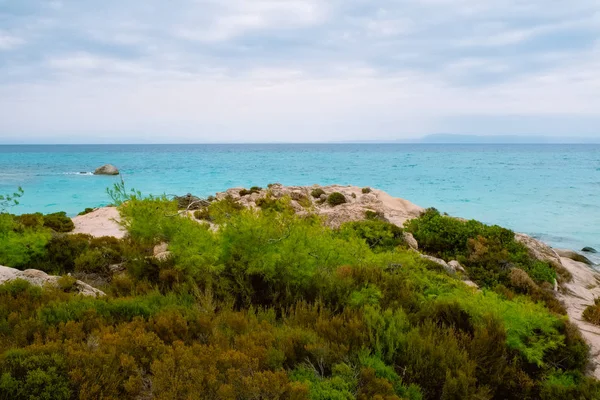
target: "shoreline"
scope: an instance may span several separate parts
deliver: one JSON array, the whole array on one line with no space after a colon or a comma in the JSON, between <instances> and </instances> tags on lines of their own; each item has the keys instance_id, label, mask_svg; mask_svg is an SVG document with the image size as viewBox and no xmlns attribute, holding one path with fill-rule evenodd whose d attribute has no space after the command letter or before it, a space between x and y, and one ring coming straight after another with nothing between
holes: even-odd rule
<instances>
[{"instance_id":1,"label":"shoreline","mask_svg":"<svg viewBox=\"0 0 600 400\"><path fill-rule=\"evenodd\" d=\"M590 265L560 256L556 249L537 239L524 234L516 233L515 238L527 247L535 258L559 265L569 271L573 277L572 281L555 288L556 296L565 306L570 321L577 326L590 346L593 368L592 375L600 380L600 326L592 325L582 319L582 311L589 305L593 304L595 298L600 296L600 272ZM373 209L385 216L385 220L402 227L407 220L417 217L425 209L406 200L393 197L381 190L371 189L369 193L365 193L358 187L337 185L304 187L298 186L287 187L276 185L268 190L277 197L286 196L297 199L310 194L311 189L322 188L326 192L341 191L348 199L352 199L351 204L343 204L344 208L317 208L316 212L326 218L329 225L334 227L348 221L364 219L364 209ZM72 218L76 228L73 233L83 233L95 236L111 236L121 239L127 234L120 224L120 217L116 207L102 207L84 215ZM265 195L264 191L240 196L241 188L233 188L215 195L216 200L230 196L248 208L255 208L257 199ZM296 212L303 212L300 208ZM191 217L189 210L187 214Z\"/></svg>"}]
</instances>

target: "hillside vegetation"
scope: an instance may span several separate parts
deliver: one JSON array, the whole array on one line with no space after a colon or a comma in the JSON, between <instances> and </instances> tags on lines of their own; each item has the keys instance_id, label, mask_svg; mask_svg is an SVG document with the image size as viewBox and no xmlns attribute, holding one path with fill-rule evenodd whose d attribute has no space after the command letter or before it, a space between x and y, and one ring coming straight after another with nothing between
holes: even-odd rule
<instances>
[{"instance_id":1,"label":"hillside vegetation","mask_svg":"<svg viewBox=\"0 0 600 400\"><path fill-rule=\"evenodd\" d=\"M509 230L456 220L430 209L403 229L376 218L343 224L338 230L327 227L315 214L298 215L289 207L289 199L267 199L256 211L239 206L232 198L215 201L197 213L201 220L179 213L176 200L114 193L129 237L122 240L61 233L65 225L54 221L47 225L43 216L29 217L0 214L0 264L21 269L35 268L97 282L108 296L88 299L71 293L68 278L57 288L39 288L18 280L0 286L0 399L457 399L600 399L600 383L585 376L589 349L552 294L553 280L569 278L549 265L531 259ZM461 279L407 248L402 238L402 229L412 232L425 253L460 261L481 290L466 286ZM168 242L168 254L154 258L153 247Z\"/></svg>"}]
</instances>

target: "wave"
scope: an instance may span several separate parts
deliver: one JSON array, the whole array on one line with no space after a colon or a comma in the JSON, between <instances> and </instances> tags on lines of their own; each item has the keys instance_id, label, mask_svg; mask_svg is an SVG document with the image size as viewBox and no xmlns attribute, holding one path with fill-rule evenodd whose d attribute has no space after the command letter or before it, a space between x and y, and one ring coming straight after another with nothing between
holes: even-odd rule
<instances>
[{"instance_id":1,"label":"wave","mask_svg":"<svg viewBox=\"0 0 600 400\"><path fill-rule=\"evenodd\" d=\"M64 172L63 175L82 175L87 176L94 175L93 172L89 172L84 171L80 172Z\"/></svg>"}]
</instances>

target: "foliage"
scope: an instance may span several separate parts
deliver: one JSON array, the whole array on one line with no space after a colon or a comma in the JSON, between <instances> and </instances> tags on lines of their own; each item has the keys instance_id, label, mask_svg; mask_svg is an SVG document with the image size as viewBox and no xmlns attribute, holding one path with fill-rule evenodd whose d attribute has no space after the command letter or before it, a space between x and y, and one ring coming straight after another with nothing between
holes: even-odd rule
<instances>
[{"instance_id":1,"label":"foliage","mask_svg":"<svg viewBox=\"0 0 600 400\"><path fill-rule=\"evenodd\" d=\"M362 188L362 190L361 190L363 194L367 194L372 192L372 189L368 187L364 187L366 188Z\"/></svg>"},{"instance_id":2,"label":"foliage","mask_svg":"<svg viewBox=\"0 0 600 400\"><path fill-rule=\"evenodd\" d=\"M239 194L241 197L249 195L256 193L259 193L262 189L263 188L256 186L254 186L249 189L250 190L244 189L240 190Z\"/></svg>"},{"instance_id":3,"label":"foliage","mask_svg":"<svg viewBox=\"0 0 600 400\"><path fill-rule=\"evenodd\" d=\"M525 246L515 240L513 231L497 226L489 226L473 220L465 221L443 215L434 209L428 209L418 218L409 221L405 228L414 235L421 249L435 256L447 260L456 259L465 267L471 279L481 286L494 287L499 284L510 284L510 270L515 267L523 270L539 284L545 282L552 284L557 275L555 271L549 264L532 259L529 255Z\"/></svg>"},{"instance_id":4,"label":"foliage","mask_svg":"<svg viewBox=\"0 0 600 400\"><path fill-rule=\"evenodd\" d=\"M332 192L327 198L327 202L331 207L346 203L347 201L345 197L342 193L338 192Z\"/></svg>"},{"instance_id":5,"label":"foliage","mask_svg":"<svg viewBox=\"0 0 600 400\"><path fill-rule=\"evenodd\" d=\"M371 249L378 251L383 250L389 251L402 244L403 240L402 229L393 224L379 220L368 220L364 221L349 222L340 226L340 234L344 237L358 237L365 240Z\"/></svg>"},{"instance_id":6,"label":"foliage","mask_svg":"<svg viewBox=\"0 0 600 400\"><path fill-rule=\"evenodd\" d=\"M316 199L319 199L322 195L326 194L324 190L320 188L316 188L311 191L311 196Z\"/></svg>"},{"instance_id":7,"label":"foliage","mask_svg":"<svg viewBox=\"0 0 600 400\"><path fill-rule=\"evenodd\" d=\"M71 232L75 227L73 221L67 216L65 212L56 212L58 213L48 214L43 217L44 226L49 228L57 232L62 233Z\"/></svg>"},{"instance_id":8,"label":"foliage","mask_svg":"<svg viewBox=\"0 0 600 400\"><path fill-rule=\"evenodd\" d=\"M78 213L78 216L81 216L86 215L96 210L94 209L96 208L85 208L82 212Z\"/></svg>"},{"instance_id":9,"label":"foliage","mask_svg":"<svg viewBox=\"0 0 600 400\"><path fill-rule=\"evenodd\" d=\"M202 211L215 223L212 228L177 212L177 204L163 197L143 197L133 192L119 208L130 238L122 240L52 233L35 215L20 218L0 213L0 241L0 257L10 257L24 267L35 265L54 273L82 273L106 276L106 298L87 298L73 294L74 277L62 276L57 288L39 288L19 280L0 285L0 398L39 399L103 398L108 399L175 399L198 398L247 399L575 399L600 397L598 382L585 376L590 351L578 330L556 311L548 285L553 271L529 258L503 228L458 221L430 212L405 228L421 238L429 254L457 258L482 282L490 282L489 287L476 292L443 271L432 270L417 253L404 249L401 229L378 218L345 224L336 230L326 227L317 215L297 215L290 207L291 198L268 199L262 208L247 209L231 198L215 201ZM167 242L171 256L162 260L151 257L154 244ZM126 269L114 275L107 266L122 262Z\"/></svg>"},{"instance_id":10,"label":"foliage","mask_svg":"<svg viewBox=\"0 0 600 400\"><path fill-rule=\"evenodd\" d=\"M18 187L17 191L7 194L0 194L0 213L5 212L9 207L15 206L19 204L19 199L23 196L24 192L23 187Z\"/></svg>"},{"instance_id":11,"label":"foliage","mask_svg":"<svg viewBox=\"0 0 600 400\"><path fill-rule=\"evenodd\" d=\"M600 298L596 298L593 305L588 305L583 312L582 316L584 320L593 324L600 326Z\"/></svg>"}]
</instances>

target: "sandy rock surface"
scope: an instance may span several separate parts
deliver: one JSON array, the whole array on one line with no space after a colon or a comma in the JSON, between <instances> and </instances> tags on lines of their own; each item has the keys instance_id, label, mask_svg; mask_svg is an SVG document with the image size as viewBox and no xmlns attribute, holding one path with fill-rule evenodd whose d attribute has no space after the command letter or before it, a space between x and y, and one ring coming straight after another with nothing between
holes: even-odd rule
<instances>
[{"instance_id":1,"label":"sandy rock surface","mask_svg":"<svg viewBox=\"0 0 600 400\"><path fill-rule=\"evenodd\" d=\"M3 266L0 266L0 284L12 281L16 279L22 279L28 281L33 285L41 287L47 285L56 286L60 277L49 275L42 271L31 269L23 271ZM91 296L96 297L105 295L105 293L81 281L77 280L74 286L74 290L78 293L85 296Z\"/></svg>"},{"instance_id":2,"label":"sandy rock surface","mask_svg":"<svg viewBox=\"0 0 600 400\"><path fill-rule=\"evenodd\" d=\"M600 326L594 325L582 320L582 314L586 307L593 304L596 297L600 297L600 273L592 269L584 263L572 260L569 258L561 258L562 265L573 275L573 281L562 285L562 291L557 297L563 302L567 309L569 319L578 326L582 334L591 346L592 362L595 369L593 375L600 380Z\"/></svg>"},{"instance_id":3,"label":"sandy rock surface","mask_svg":"<svg viewBox=\"0 0 600 400\"><path fill-rule=\"evenodd\" d=\"M276 183L268 190L274 198L289 196L292 200L292 207L299 212L306 211L305 205L309 204L313 211L325 217L329 226L338 227L345 222L365 219L365 214L367 210L379 213L388 221L402 227L406 220L418 217L424 209L406 200L393 197L380 190L373 189L368 193L362 193L362 187L333 185L327 186L283 186ZM217 194L216 199L222 199L228 196L240 201L240 203L248 207L256 207L256 200L263 197L268 193L266 188L259 192L244 196L240 196L241 188L234 188ZM327 202L320 202L311 195L312 190L321 188L327 196L335 192L343 193L346 203L331 207Z\"/></svg>"},{"instance_id":4,"label":"sandy rock surface","mask_svg":"<svg viewBox=\"0 0 600 400\"><path fill-rule=\"evenodd\" d=\"M116 207L106 207L97 209L90 213L81 216L77 216L72 219L74 223L75 227L72 233L77 233L88 234L95 237L111 236L119 239L125 237L126 233L125 229L120 224L121 219L118 211Z\"/></svg>"}]
</instances>

